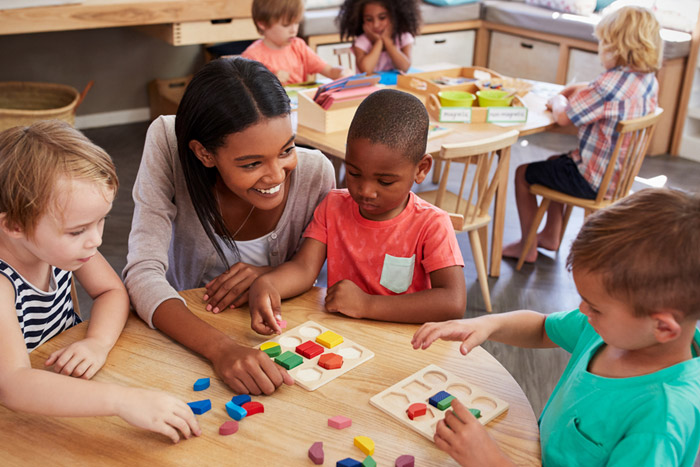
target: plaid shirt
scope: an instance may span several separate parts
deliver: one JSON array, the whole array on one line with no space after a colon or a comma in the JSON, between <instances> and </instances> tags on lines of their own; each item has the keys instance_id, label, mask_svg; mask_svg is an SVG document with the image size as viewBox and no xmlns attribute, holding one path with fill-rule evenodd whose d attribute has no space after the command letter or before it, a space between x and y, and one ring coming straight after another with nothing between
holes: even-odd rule
<instances>
[{"instance_id":1,"label":"plaid shirt","mask_svg":"<svg viewBox=\"0 0 700 467\"><path fill-rule=\"evenodd\" d=\"M636 73L622 67L616 67L603 73L581 90L570 97L566 113L573 124L578 127L578 148L572 151L569 155L576 163L580 173L596 192L598 191L607 167L607 163L613 152L617 138L615 127L619 121L644 116L655 110L657 105L658 83L653 73ZM620 157L616 164L616 168L607 195L612 193L619 179L622 162ZM621 154L625 155L628 143L621 148Z\"/></svg>"}]
</instances>

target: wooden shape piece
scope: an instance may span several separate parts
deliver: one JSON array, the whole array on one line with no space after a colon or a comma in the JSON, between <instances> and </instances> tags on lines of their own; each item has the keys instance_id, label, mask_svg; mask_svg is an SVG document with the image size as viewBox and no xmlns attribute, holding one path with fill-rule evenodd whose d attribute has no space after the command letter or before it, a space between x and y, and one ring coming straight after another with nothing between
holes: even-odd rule
<instances>
[{"instance_id":1,"label":"wooden shape piece","mask_svg":"<svg viewBox=\"0 0 700 467\"><path fill-rule=\"evenodd\" d=\"M354 459L348 457L339 461L336 463L336 467L362 467L362 463Z\"/></svg>"},{"instance_id":2,"label":"wooden shape piece","mask_svg":"<svg viewBox=\"0 0 700 467\"><path fill-rule=\"evenodd\" d=\"M478 419L481 418L481 410L474 408L469 408L468 410L471 412L474 417Z\"/></svg>"},{"instance_id":3,"label":"wooden shape piece","mask_svg":"<svg viewBox=\"0 0 700 467\"><path fill-rule=\"evenodd\" d=\"M452 395L450 394L445 391L440 391L431 397L430 397L428 401L432 406L437 407L438 407L438 402Z\"/></svg>"},{"instance_id":4,"label":"wooden shape piece","mask_svg":"<svg viewBox=\"0 0 700 467\"><path fill-rule=\"evenodd\" d=\"M318 465L322 465L324 463L324 459L323 442L314 442L308 451L308 456L314 464Z\"/></svg>"},{"instance_id":5,"label":"wooden shape piece","mask_svg":"<svg viewBox=\"0 0 700 467\"><path fill-rule=\"evenodd\" d=\"M260 349L272 358L276 357L281 354L281 348L279 344L275 342L268 342L261 344Z\"/></svg>"},{"instance_id":6,"label":"wooden shape piece","mask_svg":"<svg viewBox=\"0 0 700 467\"><path fill-rule=\"evenodd\" d=\"M252 399L251 399L250 395L246 394L240 394L242 395L237 395L232 398L230 401L236 405L241 406L246 403L251 402Z\"/></svg>"},{"instance_id":7,"label":"wooden shape piece","mask_svg":"<svg viewBox=\"0 0 700 467\"><path fill-rule=\"evenodd\" d=\"M248 416L260 413L264 413L264 407L262 403L256 401L253 401L242 404L241 407L246 410Z\"/></svg>"},{"instance_id":8,"label":"wooden shape piece","mask_svg":"<svg viewBox=\"0 0 700 467\"><path fill-rule=\"evenodd\" d=\"M362 462L362 466L365 467L376 467L377 465L376 461L370 456L367 456Z\"/></svg>"},{"instance_id":9,"label":"wooden shape piece","mask_svg":"<svg viewBox=\"0 0 700 467\"><path fill-rule=\"evenodd\" d=\"M193 387L194 391L200 391L206 389L210 386L210 378L200 378L194 383Z\"/></svg>"},{"instance_id":10,"label":"wooden shape piece","mask_svg":"<svg viewBox=\"0 0 700 467\"><path fill-rule=\"evenodd\" d=\"M343 337L339 335L332 331L329 330L322 333L316 337L316 342L317 342L327 348L332 348L340 344L344 341Z\"/></svg>"},{"instance_id":11,"label":"wooden shape piece","mask_svg":"<svg viewBox=\"0 0 700 467\"><path fill-rule=\"evenodd\" d=\"M443 411L450 407L452 402L455 398L455 397L451 395L447 397L446 397L438 402L436 406L438 409Z\"/></svg>"},{"instance_id":12,"label":"wooden shape piece","mask_svg":"<svg viewBox=\"0 0 700 467\"><path fill-rule=\"evenodd\" d=\"M352 420L349 418L341 415L337 415L328 419L328 426L338 429L343 429L352 425Z\"/></svg>"},{"instance_id":13,"label":"wooden shape piece","mask_svg":"<svg viewBox=\"0 0 700 467\"><path fill-rule=\"evenodd\" d=\"M194 414L200 415L210 410L212 406L209 398L204 400L196 401L187 403L191 409Z\"/></svg>"},{"instance_id":14,"label":"wooden shape piece","mask_svg":"<svg viewBox=\"0 0 700 467\"><path fill-rule=\"evenodd\" d=\"M239 425L237 421L233 420L228 420L222 424L219 428L219 434L224 436L233 434L238 431Z\"/></svg>"},{"instance_id":15,"label":"wooden shape piece","mask_svg":"<svg viewBox=\"0 0 700 467\"><path fill-rule=\"evenodd\" d=\"M410 420L414 420L415 418L426 414L427 408L426 404L422 403L412 403L408 408L406 412Z\"/></svg>"},{"instance_id":16,"label":"wooden shape piece","mask_svg":"<svg viewBox=\"0 0 700 467\"><path fill-rule=\"evenodd\" d=\"M320 345L310 340L296 347L295 351L299 354L308 359L311 359L318 355L322 354L324 352L324 348Z\"/></svg>"},{"instance_id":17,"label":"wooden shape piece","mask_svg":"<svg viewBox=\"0 0 700 467\"><path fill-rule=\"evenodd\" d=\"M414 456L410 455L401 455L396 459L395 463L395 467L414 467L415 463L415 459Z\"/></svg>"},{"instance_id":18,"label":"wooden shape piece","mask_svg":"<svg viewBox=\"0 0 700 467\"><path fill-rule=\"evenodd\" d=\"M286 351L275 358L275 362L283 367L288 370L294 368L304 362L303 361L302 357L290 351Z\"/></svg>"},{"instance_id":19,"label":"wooden shape piece","mask_svg":"<svg viewBox=\"0 0 700 467\"><path fill-rule=\"evenodd\" d=\"M318 361L318 365L328 370L341 368L343 363L343 357L334 353L326 353L320 357Z\"/></svg>"},{"instance_id":20,"label":"wooden shape piece","mask_svg":"<svg viewBox=\"0 0 700 467\"><path fill-rule=\"evenodd\" d=\"M370 456L374 453L375 447L374 441L370 438L366 436L356 436L354 439L354 445L360 449L365 455Z\"/></svg>"},{"instance_id":21,"label":"wooden shape piece","mask_svg":"<svg viewBox=\"0 0 700 467\"><path fill-rule=\"evenodd\" d=\"M247 415L247 411L243 408L237 405L230 401L225 404L226 410L229 416L238 421L245 417Z\"/></svg>"}]
</instances>

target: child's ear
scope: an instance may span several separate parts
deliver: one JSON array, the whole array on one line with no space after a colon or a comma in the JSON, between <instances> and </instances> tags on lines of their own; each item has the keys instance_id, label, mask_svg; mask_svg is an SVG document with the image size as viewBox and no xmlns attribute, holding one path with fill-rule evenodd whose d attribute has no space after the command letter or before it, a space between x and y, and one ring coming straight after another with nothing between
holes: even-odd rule
<instances>
[{"instance_id":1,"label":"child's ear","mask_svg":"<svg viewBox=\"0 0 700 467\"><path fill-rule=\"evenodd\" d=\"M199 141L195 140L191 140L189 144L189 148L202 163L206 168L211 168L215 166L215 161L214 157Z\"/></svg>"},{"instance_id":2,"label":"child's ear","mask_svg":"<svg viewBox=\"0 0 700 467\"><path fill-rule=\"evenodd\" d=\"M10 223L8 221L6 213L0 213L0 229L8 236L14 238L20 238L24 233L21 227Z\"/></svg>"},{"instance_id":3,"label":"child's ear","mask_svg":"<svg viewBox=\"0 0 700 467\"><path fill-rule=\"evenodd\" d=\"M432 165L433 159L430 154L424 154L418 163L416 169L416 173L414 179L415 183L419 184L422 183L430 171Z\"/></svg>"},{"instance_id":4,"label":"child's ear","mask_svg":"<svg viewBox=\"0 0 700 467\"><path fill-rule=\"evenodd\" d=\"M653 312L649 315L654 322L654 326L653 330L656 340L660 343L666 343L679 337L682 331L682 327L677 318L678 313L671 310L664 310L666 309Z\"/></svg>"},{"instance_id":5,"label":"child's ear","mask_svg":"<svg viewBox=\"0 0 700 467\"><path fill-rule=\"evenodd\" d=\"M255 23L258 29L263 33L265 32L265 31L268 27L268 25L262 22L257 22Z\"/></svg>"}]
</instances>

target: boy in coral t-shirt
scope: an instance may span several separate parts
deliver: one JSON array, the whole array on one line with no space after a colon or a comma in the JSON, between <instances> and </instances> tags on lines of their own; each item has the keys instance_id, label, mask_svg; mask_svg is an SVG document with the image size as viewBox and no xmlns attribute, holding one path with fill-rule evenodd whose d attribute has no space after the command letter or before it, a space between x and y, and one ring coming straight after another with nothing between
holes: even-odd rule
<instances>
[{"instance_id":1,"label":"boy in coral t-shirt","mask_svg":"<svg viewBox=\"0 0 700 467\"><path fill-rule=\"evenodd\" d=\"M313 219L304 234L306 238L299 251L291 260L257 279L248 291L252 328L263 335L279 331L280 300L306 291L313 285L324 262L328 261L328 290L325 306L328 311L342 313L351 317L413 323L462 317L466 306L466 290L462 268L464 264L452 225L447 213L417 197L411 190L413 183L422 183L431 168L433 158L425 153L429 121L425 107L415 96L396 90L380 90L369 95L358 108L349 130L345 162L347 190L332 190L316 209Z\"/></svg>"},{"instance_id":2,"label":"boy in coral t-shirt","mask_svg":"<svg viewBox=\"0 0 700 467\"><path fill-rule=\"evenodd\" d=\"M352 71L339 66L333 67L324 61L300 38L296 37L304 9L303 0L254 0L252 7L252 16L258 31L263 37L252 44L242 53L243 57L260 62L276 75L283 85L305 82L309 76L319 73L329 78L334 79L352 75Z\"/></svg>"}]
</instances>

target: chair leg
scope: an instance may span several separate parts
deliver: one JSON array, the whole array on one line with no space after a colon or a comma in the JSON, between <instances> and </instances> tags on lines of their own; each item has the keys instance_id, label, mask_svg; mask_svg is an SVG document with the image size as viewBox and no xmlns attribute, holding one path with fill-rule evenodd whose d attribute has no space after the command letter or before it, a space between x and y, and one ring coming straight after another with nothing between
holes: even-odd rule
<instances>
[{"instance_id":1,"label":"chair leg","mask_svg":"<svg viewBox=\"0 0 700 467\"><path fill-rule=\"evenodd\" d=\"M439 159L433 159L433 168L432 183L434 184L438 184L440 180L441 168L441 160Z\"/></svg>"},{"instance_id":2,"label":"chair leg","mask_svg":"<svg viewBox=\"0 0 700 467\"><path fill-rule=\"evenodd\" d=\"M558 252L562 242L573 208L574 207L568 204L564 204L564 210L560 234L559 239L559 245L556 252Z\"/></svg>"},{"instance_id":3,"label":"chair leg","mask_svg":"<svg viewBox=\"0 0 700 467\"><path fill-rule=\"evenodd\" d=\"M492 309L486 271L485 261L482 250L480 238L478 231L474 230L469 232L469 237L475 264L477 271L477 275L485 305L486 311L490 313Z\"/></svg>"},{"instance_id":4,"label":"chair leg","mask_svg":"<svg viewBox=\"0 0 700 467\"><path fill-rule=\"evenodd\" d=\"M543 198L540 206L536 214L529 232L523 246L520 257L516 266L516 270L520 271L525 260L526 254L536 240L537 231L542 220L550 204L551 200Z\"/></svg>"}]
</instances>

